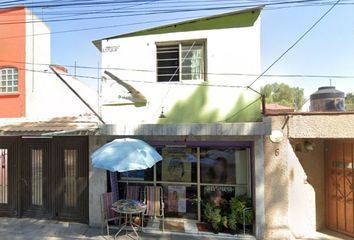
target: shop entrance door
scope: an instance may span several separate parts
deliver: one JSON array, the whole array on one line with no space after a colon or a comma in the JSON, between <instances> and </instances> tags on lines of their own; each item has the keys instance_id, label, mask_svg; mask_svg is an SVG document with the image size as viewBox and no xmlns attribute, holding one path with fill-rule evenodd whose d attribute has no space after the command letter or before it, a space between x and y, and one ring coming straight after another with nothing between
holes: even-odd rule
<instances>
[{"instance_id":1,"label":"shop entrance door","mask_svg":"<svg viewBox=\"0 0 354 240\"><path fill-rule=\"evenodd\" d=\"M326 142L326 176L327 222L327 226L328 228L354 237L354 192L353 194L354 186L353 184L354 174L353 168L354 164L354 141L344 140L334 140Z\"/></svg>"}]
</instances>

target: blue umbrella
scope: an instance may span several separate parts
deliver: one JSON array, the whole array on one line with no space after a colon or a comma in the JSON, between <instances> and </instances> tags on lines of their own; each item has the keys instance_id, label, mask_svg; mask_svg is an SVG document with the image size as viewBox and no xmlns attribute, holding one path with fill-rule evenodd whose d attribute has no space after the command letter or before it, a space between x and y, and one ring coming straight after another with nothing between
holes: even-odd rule
<instances>
[{"instance_id":1,"label":"blue umbrella","mask_svg":"<svg viewBox=\"0 0 354 240\"><path fill-rule=\"evenodd\" d=\"M151 167L163 158L161 156L153 147L141 140L128 138L121 139L116 139L104 145L98 149L91 155L92 163L94 167L108 170L112 172L118 171L119 172L123 172L135 170L141 170L146 169Z\"/></svg>"}]
</instances>

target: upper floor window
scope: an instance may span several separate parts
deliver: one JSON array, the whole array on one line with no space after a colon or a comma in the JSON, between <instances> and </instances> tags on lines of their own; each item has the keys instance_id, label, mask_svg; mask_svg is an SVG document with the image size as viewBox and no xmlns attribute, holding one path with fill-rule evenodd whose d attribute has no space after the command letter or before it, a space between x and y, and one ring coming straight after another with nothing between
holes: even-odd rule
<instances>
[{"instance_id":1,"label":"upper floor window","mask_svg":"<svg viewBox=\"0 0 354 240\"><path fill-rule=\"evenodd\" d=\"M11 93L18 92L18 72L17 68L1 68L0 71L0 93Z\"/></svg>"},{"instance_id":2,"label":"upper floor window","mask_svg":"<svg viewBox=\"0 0 354 240\"><path fill-rule=\"evenodd\" d=\"M176 81L189 80L204 80L205 60L205 46L204 42L181 42L183 43L165 45L165 44L157 46L157 81L160 82Z\"/></svg>"}]
</instances>

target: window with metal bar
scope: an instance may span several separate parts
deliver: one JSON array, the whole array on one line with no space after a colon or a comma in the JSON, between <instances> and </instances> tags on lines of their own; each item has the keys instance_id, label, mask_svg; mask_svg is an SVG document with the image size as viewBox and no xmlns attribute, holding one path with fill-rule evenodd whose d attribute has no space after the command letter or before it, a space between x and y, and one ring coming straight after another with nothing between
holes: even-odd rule
<instances>
[{"instance_id":1,"label":"window with metal bar","mask_svg":"<svg viewBox=\"0 0 354 240\"><path fill-rule=\"evenodd\" d=\"M190 42L186 43L182 42L182 43L166 45L157 45L157 82L165 82L187 80L204 80L205 60L205 51L204 42Z\"/></svg>"},{"instance_id":2,"label":"window with metal bar","mask_svg":"<svg viewBox=\"0 0 354 240\"><path fill-rule=\"evenodd\" d=\"M32 149L32 157L31 161L32 167L32 205L42 206L43 204L43 150L41 149Z\"/></svg>"},{"instance_id":3,"label":"window with metal bar","mask_svg":"<svg viewBox=\"0 0 354 240\"><path fill-rule=\"evenodd\" d=\"M76 181L77 177L77 162L78 154L77 150L73 149L74 150L64 150L64 164L65 170L64 168L65 178L65 188L64 199L64 203L66 207L77 207L77 197L78 197Z\"/></svg>"},{"instance_id":4,"label":"window with metal bar","mask_svg":"<svg viewBox=\"0 0 354 240\"><path fill-rule=\"evenodd\" d=\"M18 72L17 68L7 67L9 68L0 68L0 93L14 93L18 92Z\"/></svg>"}]
</instances>

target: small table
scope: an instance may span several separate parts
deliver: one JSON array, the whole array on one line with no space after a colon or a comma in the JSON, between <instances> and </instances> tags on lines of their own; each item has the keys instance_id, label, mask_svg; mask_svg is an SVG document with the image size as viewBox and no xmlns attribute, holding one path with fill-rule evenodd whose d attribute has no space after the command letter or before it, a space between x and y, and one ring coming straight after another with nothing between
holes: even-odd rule
<instances>
[{"instance_id":1,"label":"small table","mask_svg":"<svg viewBox=\"0 0 354 240\"><path fill-rule=\"evenodd\" d=\"M138 214L142 213L144 215L145 210L147 206L143 202L135 200L132 200L122 199L112 204L112 210L113 210L121 214L125 214L125 223L123 224L115 235L115 240L118 235L128 224L127 219L128 221L128 214L129 216L129 224L139 240L139 236L135 228L136 227L140 227L140 226L132 221L132 215L134 214ZM143 221L144 217L143 215L142 217L141 222L143 225Z\"/></svg>"}]
</instances>

